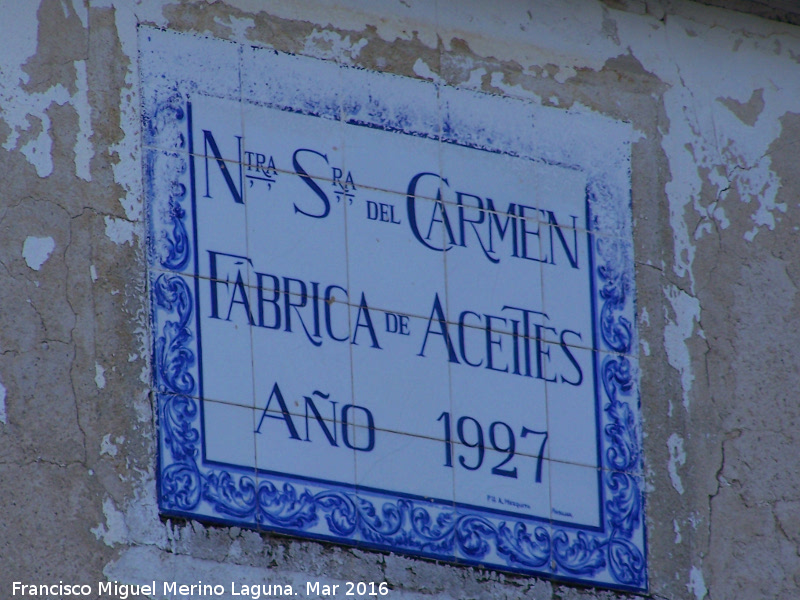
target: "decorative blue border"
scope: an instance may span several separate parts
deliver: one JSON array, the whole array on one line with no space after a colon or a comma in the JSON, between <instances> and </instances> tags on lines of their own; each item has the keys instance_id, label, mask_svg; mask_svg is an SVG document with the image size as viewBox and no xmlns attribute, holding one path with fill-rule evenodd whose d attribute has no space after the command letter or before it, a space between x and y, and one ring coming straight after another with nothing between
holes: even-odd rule
<instances>
[{"instance_id":1,"label":"decorative blue border","mask_svg":"<svg viewBox=\"0 0 800 600\"><path fill-rule=\"evenodd\" d=\"M631 257L625 255L623 241L598 236L591 245L590 260L596 259L599 264L590 266L599 285L598 293L601 303L597 327L605 349L612 351L603 358L599 370L605 402L603 406L607 424L603 427L604 449L602 456L604 470L602 476L606 494L604 534L589 534L573 528L558 528L553 531L554 571L576 576L593 577L607 568L613 579L614 586L645 590L647 586L645 553L635 542L634 534L641 529L644 536L643 496L638 475L642 459L636 415L625 398L637 400L635 372L629 357L633 349L633 325L625 316L625 310L632 302L629 262ZM591 208L608 203L610 190L598 181L590 181L587 187L587 209L590 228L595 222Z\"/></svg>"},{"instance_id":2,"label":"decorative blue border","mask_svg":"<svg viewBox=\"0 0 800 600\"><path fill-rule=\"evenodd\" d=\"M590 236L593 280L601 304L597 326L606 354L595 370L601 384L603 403L602 457L603 517L602 531L567 525L550 526L533 520L507 518L500 520L497 515L383 494L356 492L344 486L316 485L233 467L215 469L203 463L197 377L199 356L195 356L199 331L193 329L194 292L182 274L192 262L192 241L186 208L187 188L182 182L188 164L186 99L178 90L167 90L145 111L144 128L145 143L162 149L144 153L150 227L151 300L153 333L153 376L158 405L159 457L159 506L163 513L228 523L440 559L636 591L647 589L646 561L644 553L643 496L639 472L642 459L637 416L630 402L638 402L636 375L629 356L633 349L633 326L624 314L632 305L631 259L620 248L622 241ZM592 207L608 201L609 188L591 180L587 190L588 223L593 223Z\"/></svg>"}]
</instances>

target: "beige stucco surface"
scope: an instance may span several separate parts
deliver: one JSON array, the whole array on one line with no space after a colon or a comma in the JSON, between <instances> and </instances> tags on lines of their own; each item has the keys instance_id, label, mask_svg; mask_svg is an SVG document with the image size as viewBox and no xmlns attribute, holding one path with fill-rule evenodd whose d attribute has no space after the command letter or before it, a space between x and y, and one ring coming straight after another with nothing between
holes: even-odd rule
<instances>
[{"instance_id":1,"label":"beige stucco surface","mask_svg":"<svg viewBox=\"0 0 800 600\"><path fill-rule=\"evenodd\" d=\"M800 597L800 475L796 466L800 417L800 315L797 286L800 281L800 174L795 159L800 131L800 31L796 27L690 2L508 1L322 0L297 3L245 0L223 2L0 0L0 272L0 508L0 594L9 598L11 582L67 582L234 579L301 585L304 581L387 581L393 598L613 598L621 594L222 527L159 519L155 497L155 432L151 397L136 27L141 24L236 41L578 111L603 114L633 124L632 188L651 597L721 600Z\"/></svg>"}]
</instances>

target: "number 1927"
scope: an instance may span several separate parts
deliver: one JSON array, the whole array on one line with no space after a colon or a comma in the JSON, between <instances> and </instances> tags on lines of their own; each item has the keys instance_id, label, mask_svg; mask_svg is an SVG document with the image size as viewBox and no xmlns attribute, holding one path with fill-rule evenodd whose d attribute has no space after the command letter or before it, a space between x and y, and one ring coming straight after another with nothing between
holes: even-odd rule
<instances>
[{"instance_id":1,"label":"number 1927","mask_svg":"<svg viewBox=\"0 0 800 600\"><path fill-rule=\"evenodd\" d=\"M479 470L483 464L486 450L484 428L474 417L462 416L456 422L456 434L458 443L462 446L473 449L469 456L458 454L458 463L464 468L471 471ZM511 468L510 464L516 453L516 440L512 427L501 421L495 421L489 425L488 432L489 447L498 453L506 455L503 460L491 468L491 474L504 477L517 478L517 467ZM453 468L454 442L452 433L451 414L443 411L436 421L442 421L444 428L445 458L444 467ZM536 468L535 483L541 483L543 457L548 435L547 431L536 431L523 426L518 437L541 436L541 441L536 456Z\"/></svg>"}]
</instances>

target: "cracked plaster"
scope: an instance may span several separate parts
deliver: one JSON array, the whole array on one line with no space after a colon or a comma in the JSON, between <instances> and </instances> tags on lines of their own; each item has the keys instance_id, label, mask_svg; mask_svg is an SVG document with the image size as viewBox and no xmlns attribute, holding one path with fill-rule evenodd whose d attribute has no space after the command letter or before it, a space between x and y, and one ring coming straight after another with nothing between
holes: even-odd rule
<instances>
[{"instance_id":1,"label":"cracked plaster","mask_svg":"<svg viewBox=\"0 0 800 600\"><path fill-rule=\"evenodd\" d=\"M796 513L800 495L800 481L790 463L797 447L798 333L798 170L792 158L800 131L800 89L794 73L800 54L800 33L792 27L685 2L507 2L489 12L480 2L413 2L321 1L315 5L247 0L209 3L42 0L13 6L15 18L0 24L7 49L0 55L0 175L4 190L0 204L0 260L5 278L0 326L1 423L0 484L8 493L0 533L1 589L14 577L153 579L158 573L252 577L266 569L289 581L313 576L388 581L396 596L411 598L616 598L624 595L584 590L537 580L192 523L160 521L155 508L153 421L147 389L149 347L145 298L136 24L141 22L509 96L630 121L639 135L633 146L633 199L648 497L651 596L655 598L789 598L800 591ZM32 272L22 249L28 236L51 236L55 247L42 271ZM18 524L29 521L38 514L22 542Z\"/></svg>"}]
</instances>

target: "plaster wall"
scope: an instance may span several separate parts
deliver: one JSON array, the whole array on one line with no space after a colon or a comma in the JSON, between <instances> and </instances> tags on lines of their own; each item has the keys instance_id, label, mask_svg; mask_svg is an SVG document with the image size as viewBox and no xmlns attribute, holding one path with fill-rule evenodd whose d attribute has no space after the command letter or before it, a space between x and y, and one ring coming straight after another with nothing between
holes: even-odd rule
<instances>
[{"instance_id":1,"label":"plaster wall","mask_svg":"<svg viewBox=\"0 0 800 600\"><path fill-rule=\"evenodd\" d=\"M650 597L676 599L796 598L800 593L800 476L795 466L798 443L800 365L795 350L800 343L798 209L800 178L793 154L800 131L800 30L793 26L689 2L567 0L530 2L323 0L301 3L243 0L225 2L0 0L0 182L0 264L3 274L0 319L0 590L8 598L12 582L196 580L289 583L300 589L305 581L387 581L393 598L613 598L626 596L528 578L159 517L155 494L155 436L150 381L137 38L137 24L235 41L627 121L633 125L632 188L646 488Z\"/></svg>"}]
</instances>

